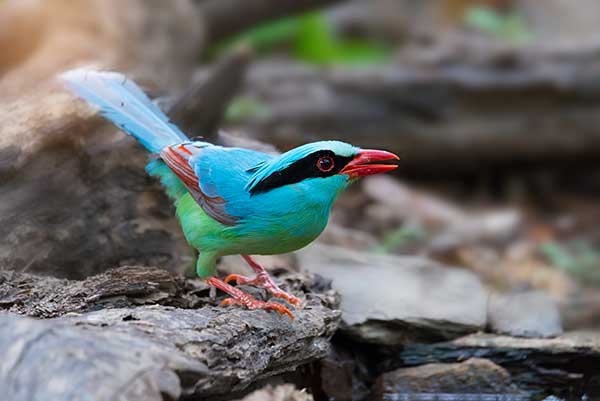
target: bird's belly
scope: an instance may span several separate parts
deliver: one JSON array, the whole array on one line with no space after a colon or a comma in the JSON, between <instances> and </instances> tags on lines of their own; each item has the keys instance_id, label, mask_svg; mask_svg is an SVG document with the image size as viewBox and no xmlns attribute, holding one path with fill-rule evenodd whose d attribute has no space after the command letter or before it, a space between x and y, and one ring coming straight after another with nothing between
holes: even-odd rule
<instances>
[{"instance_id":1,"label":"bird's belly","mask_svg":"<svg viewBox=\"0 0 600 401\"><path fill-rule=\"evenodd\" d=\"M291 252L301 248L307 245L313 241L321 234L327 223L327 216L317 213L302 217L296 215L282 216L272 219L257 219L246 223L239 227L240 231L244 233L243 240L239 242L242 249L234 253L259 254L277 254Z\"/></svg>"},{"instance_id":2,"label":"bird's belly","mask_svg":"<svg viewBox=\"0 0 600 401\"><path fill-rule=\"evenodd\" d=\"M256 216L247 219L234 226L226 226L209 217L195 201L187 194L177 205L177 213L185 235L190 244L201 252L206 251L219 255L238 254L277 254L291 252L306 246L320 235L327 223L329 211L316 210L311 212L295 213L276 216Z\"/></svg>"}]
</instances>

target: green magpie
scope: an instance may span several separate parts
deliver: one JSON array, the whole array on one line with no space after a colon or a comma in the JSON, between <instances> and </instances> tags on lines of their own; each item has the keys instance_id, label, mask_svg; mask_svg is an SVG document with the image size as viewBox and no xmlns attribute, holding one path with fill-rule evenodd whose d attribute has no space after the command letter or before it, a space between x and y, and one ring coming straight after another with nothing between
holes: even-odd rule
<instances>
[{"instance_id":1,"label":"green magpie","mask_svg":"<svg viewBox=\"0 0 600 401\"><path fill-rule=\"evenodd\" d=\"M187 241L199 254L196 265L197 274L210 285L230 295L221 305L242 305L250 309L273 310L293 318L291 311L279 302L257 300L228 282L261 286L275 297L281 298L295 306L301 306L299 298L280 289L264 268L254 261L250 255L270 255L290 252L302 248L317 238L326 226L332 205L340 193L359 177L390 171L396 168L397 164L375 162L398 160L396 155L387 151L362 149L340 141L322 141L309 143L277 156L246 149L223 147L200 141L192 141L170 121L166 115L153 103L135 83L119 73L77 69L63 73L60 77L74 93L98 108L102 115L128 134L134 137L155 156L145 168L149 174L158 178L175 205L177 215ZM232 273L222 281L216 277L215 265L219 256L240 254L257 274L253 279Z\"/></svg>"}]
</instances>

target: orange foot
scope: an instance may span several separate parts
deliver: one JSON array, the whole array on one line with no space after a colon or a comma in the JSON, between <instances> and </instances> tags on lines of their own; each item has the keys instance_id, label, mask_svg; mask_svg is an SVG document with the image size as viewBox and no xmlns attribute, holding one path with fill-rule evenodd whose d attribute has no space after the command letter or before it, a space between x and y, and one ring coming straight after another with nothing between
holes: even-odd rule
<instances>
[{"instance_id":1,"label":"orange foot","mask_svg":"<svg viewBox=\"0 0 600 401\"><path fill-rule=\"evenodd\" d=\"M270 310L278 312L280 316L287 315L294 321L294 316L290 310L282 304L275 302L266 302L257 300L253 298L246 294L248 298L241 300L243 299L231 298L227 298L220 303L221 306L243 305L250 309L261 309L265 310L270 311Z\"/></svg>"},{"instance_id":2,"label":"orange foot","mask_svg":"<svg viewBox=\"0 0 600 401\"><path fill-rule=\"evenodd\" d=\"M241 285L248 284L264 288L275 297L283 299L294 306L298 306L302 303L299 298L280 289L274 282L265 270L264 272L257 273L257 276L253 279L237 274L230 274L223 280L227 283L234 281Z\"/></svg>"},{"instance_id":3,"label":"orange foot","mask_svg":"<svg viewBox=\"0 0 600 401\"><path fill-rule=\"evenodd\" d=\"M292 312L285 306L276 302L266 302L257 300L250 295L222 281L215 277L211 277L206 280L208 284L222 290L232 297L228 298L221 302L221 306L241 305L245 306L249 309L263 309L268 311L271 310L278 312L281 316L284 314L288 315L293 321L294 317Z\"/></svg>"}]
</instances>

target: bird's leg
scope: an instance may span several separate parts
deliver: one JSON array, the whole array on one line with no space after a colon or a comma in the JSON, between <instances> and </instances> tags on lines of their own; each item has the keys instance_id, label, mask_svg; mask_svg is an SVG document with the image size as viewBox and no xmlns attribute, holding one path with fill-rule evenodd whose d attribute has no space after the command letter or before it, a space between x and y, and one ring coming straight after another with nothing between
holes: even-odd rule
<instances>
[{"instance_id":1,"label":"bird's leg","mask_svg":"<svg viewBox=\"0 0 600 401\"><path fill-rule=\"evenodd\" d=\"M222 281L215 277L210 277L205 281L210 285L223 291L232 297L228 298L221 302L221 306L239 305L243 305L250 309L257 309L272 310L278 312L280 315L287 314L292 320L294 317L290 310L282 304L275 302L266 302L257 300L248 294Z\"/></svg>"},{"instance_id":2,"label":"bird's leg","mask_svg":"<svg viewBox=\"0 0 600 401\"><path fill-rule=\"evenodd\" d=\"M284 299L291 304L298 306L301 302L299 298L282 290L277 286L264 267L260 265L248 255L241 255L245 260L257 274L254 279L250 279L244 276L236 274L231 274L226 277L224 281L227 283L231 281L235 281L239 284L248 284L262 287L272 294L275 297Z\"/></svg>"}]
</instances>

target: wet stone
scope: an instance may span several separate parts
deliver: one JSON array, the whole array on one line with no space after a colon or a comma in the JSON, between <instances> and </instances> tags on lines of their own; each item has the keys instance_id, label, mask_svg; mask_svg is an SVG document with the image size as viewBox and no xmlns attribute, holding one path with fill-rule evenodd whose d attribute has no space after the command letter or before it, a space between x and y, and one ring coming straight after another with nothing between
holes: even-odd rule
<instances>
[{"instance_id":1,"label":"wet stone","mask_svg":"<svg viewBox=\"0 0 600 401\"><path fill-rule=\"evenodd\" d=\"M511 382L511 376L505 369L486 359L473 358L464 362L458 363L433 363L416 367L402 368L385 373L378 378L374 388L375 400L423 399L427 395L450 396L442 399L459 399L473 395L482 394L509 396L510 401L526 400L526 394Z\"/></svg>"}]
</instances>

